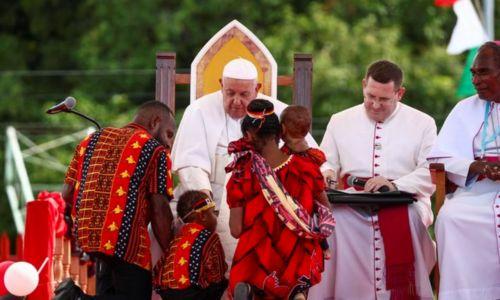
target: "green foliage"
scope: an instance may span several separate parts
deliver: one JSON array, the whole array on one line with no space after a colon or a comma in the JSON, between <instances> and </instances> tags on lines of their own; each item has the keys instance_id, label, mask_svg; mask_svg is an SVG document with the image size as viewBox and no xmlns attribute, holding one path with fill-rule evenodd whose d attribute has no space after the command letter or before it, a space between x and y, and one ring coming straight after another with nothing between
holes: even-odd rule
<instances>
[{"instance_id":1,"label":"green foliage","mask_svg":"<svg viewBox=\"0 0 500 300\"><path fill-rule=\"evenodd\" d=\"M54 0L39 1L21 0L17 1L0 1L0 117L4 125L13 123L23 125L42 122L49 126L63 126L75 129L87 127L88 123L71 115L46 116L43 111L69 94L80 100L77 109L94 117L106 126L121 126L130 121L137 104L154 98L155 72L155 52L172 51L177 53L177 68L187 73L192 59L210 37L231 20L237 19L255 33L268 47L278 63L280 74L292 74L292 55L297 52L312 53L314 62L313 113L320 122L314 124L320 135L326 120L333 113L361 102L361 82L365 69L370 62L383 58L392 60L404 67L407 92L404 101L434 116L440 124L456 101L455 89L460 77L465 56L448 56L445 49L455 21L455 15L451 9L433 7L432 1L396 0L376 1L366 0L288 1L278 0L232 1L227 0L183 1L162 0L108 1L88 0L76 1ZM34 180L44 179L54 183L62 182L62 174L51 173L29 165L30 175ZM178 119L189 98L187 86L176 87ZM9 212L3 195L0 207L0 230L9 225ZM290 89L280 89L280 99L291 102ZM68 147L56 155L69 161L72 149ZM500 33L500 22L495 30ZM60 132L52 132L52 138Z\"/></svg>"},{"instance_id":2,"label":"green foliage","mask_svg":"<svg viewBox=\"0 0 500 300\"><path fill-rule=\"evenodd\" d=\"M273 33L265 37L264 42L279 60L279 66L291 73L292 49L297 52L314 53L314 85L313 89L314 101L314 114L319 117L327 117L333 112L339 111L362 101L361 81L364 75L365 69L372 61L379 59L390 59L401 65L406 75L405 83L407 93L404 101L437 117L440 122L456 101L454 94L456 81L461 71L461 57L448 56L445 51L444 29L437 27L425 30L429 25L422 24L417 34L415 25L407 22L403 15L397 23L396 12L377 2L368 1L360 1L360 9L353 13L353 3L346 5L329 5L312 4L306 13L298 15L289 10L283 12L283 25L274 29ZM435 18L436 9L432 7L420 16L418 21ZM408 6L414 5L406 1L391 1ZM419 43L412 43L408 35L413 35ZM419 7L408 7L413 11Z\"/></svg>"}]
</instances>

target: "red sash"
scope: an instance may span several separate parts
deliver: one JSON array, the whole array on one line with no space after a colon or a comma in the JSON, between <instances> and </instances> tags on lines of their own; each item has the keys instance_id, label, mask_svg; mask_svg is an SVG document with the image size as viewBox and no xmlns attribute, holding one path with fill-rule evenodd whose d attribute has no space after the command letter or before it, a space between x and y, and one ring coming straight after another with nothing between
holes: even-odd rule
<instances>
[{"instance_id":1,"label":"red sash","mask_svg":"<svg viewBox=\"0 0 500 300\"><path fill-rule=\"evenodd\" d=\"M409 224L408 205L395 205L393 206L381 207L378 212L379 224L381 233L383 240L385 254L386 258L385 262L386 270L386 289L391 291L391 300L408 300L419 299L415 286L414 252ZM342 178L345 188L350 187L347 183L348 173ZM357 190L362 190L362 188L352 186ZM371 178L362 178L366 180Z\"/></svg>"}]
</instances>

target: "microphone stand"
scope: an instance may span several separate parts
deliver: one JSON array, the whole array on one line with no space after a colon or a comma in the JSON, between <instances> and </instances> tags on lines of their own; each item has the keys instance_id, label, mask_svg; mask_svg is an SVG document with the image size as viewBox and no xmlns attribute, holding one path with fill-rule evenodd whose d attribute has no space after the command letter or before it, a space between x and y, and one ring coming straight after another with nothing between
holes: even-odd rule
<instances>
[{"instance_id":1,"label":"microphone stand","mask_svg":"<svg viewBox=\"0 0 500 300\"><path fill-rule=\"evenodd\" d=\"M81 117L93 123L97 126L98 130L101 130L101 127L98 122L91 118L79 112L69 109L71 110L64 110L64 112L68 113L72 113Z\"/></svg>"}]
</instances>

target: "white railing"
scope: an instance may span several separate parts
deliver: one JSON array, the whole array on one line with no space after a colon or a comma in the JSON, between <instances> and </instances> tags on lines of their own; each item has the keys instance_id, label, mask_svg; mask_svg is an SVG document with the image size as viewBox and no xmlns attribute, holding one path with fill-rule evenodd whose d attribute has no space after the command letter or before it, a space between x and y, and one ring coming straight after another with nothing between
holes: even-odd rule
<instances>
[{"instance_id":1,"label":"white railing","mask_svg":"<svg viewBox=\"0 0 500 300\"><path fill-rule=\"evenodd\" d=\"M58 138L38 145L13 127L9 126L6 130L5 172L5 187L17 233L24 234L25 207L26 203L34 199L32 186L27 171L25 163L35 164L39 167L46 168L62 173L66 172L66 163L62 163L56 158L48 153L49 150L71 143L75 143L93 131L92 127L67 135ZM50 185L40 183L35 183L36 189L40 190ZM20 142L25 149L21 149Z\"/></svg>"},{"instance_id":2,"label":"white railing","mask_svg":"<svg viewBox=\"0 0 500 300\"><path fill-rule=\"evenodd\" d=\"M24 162L20 146L17 137L17 133L14 127L9 126L6 130L6 136L5 169L5 179L6 191L8 198L17 232L20 234L24 234L24 204L34 199L33 194Z\"/></svg>"}]
</instances>

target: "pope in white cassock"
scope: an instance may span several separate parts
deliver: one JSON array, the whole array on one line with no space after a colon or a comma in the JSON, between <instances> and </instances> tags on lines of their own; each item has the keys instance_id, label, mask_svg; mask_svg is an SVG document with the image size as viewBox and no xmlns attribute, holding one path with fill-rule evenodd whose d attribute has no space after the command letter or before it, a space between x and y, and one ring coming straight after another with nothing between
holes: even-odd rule
<instances>
[{"instance_id":1,"label":"pope in white cassock","mask_svg":"<svg viewBox=\"0 0 500 300\"><path fill-rule=\"evenodd\" d=\"M175 191L176 197L186 190L201 190L213 197L219 211L217 228L225 253L227 262L230 267L237 242L230 234L229 227L229 208L225 200L226 167L232 159L226 150L229 143L242 137L241 128L241 121L246 114L246 108L249 102L255 98L266 99L273 103L276 114L280 115L287 105L280 101L271 98L258 92L261 86L258 81L258 73L256 67L248 60L239 58L231 61L225 65L220 82L221 90L204 96L196 100L186 108L177 132L172 152L173 171L179 176L180 184ZM313 147L317 145L309 134L308 143Z\"/></svg>"},{"instance_id":2,"label":"pope in white cassock","mask_svg":"<svg viewBox=\"0 0 500 300\"><path fill-rule=\"evenodd\" d=\"M436 125L431 117L400 102L405 90L401 85L403 77L401 69L390 61L377 61L369 67L363 81L364 103L335 114L331 118L320 147L326 153L327 161L321 168L325 177L343 181L345 185L349 175L368 180L363 190L368 192L375 191L386 185L391 191L398 190L414 193L418 201L413 204L388 208L358 207L347 205L333 205L333 213L336 220L336 228L329 240L333 253L332 259L325 262L325 270L321 283L311 288L309 299L319 300L324 299L349 300L392 299L391 294L396 299L434 299L428 275L435 263L435 247L427 231L433 220L430 198L434 190L426 158L436 138Z\"/></svg>"},{"instance_id":3,"label":"pope in white cassock","mask_svg":"<svg viewBox=\"0 0 500 300\"><path fill-rule=\"evenodd\" d=\"M478 94L459 102L448 116L439 134L437 142L429 156L430 161L444 163L447 178L458 187L454 192L447 195L445 202L438 215L435 230L438 249L440 276L439 299L451 300L500 299L500 186L499 181L500 175L500 47L491 41L480 48L471 70L474 84Z\"/></svg>"}]
</instances>

